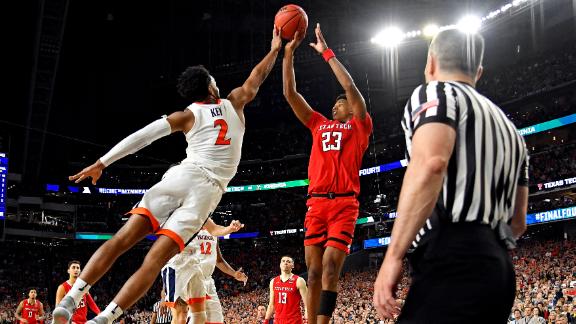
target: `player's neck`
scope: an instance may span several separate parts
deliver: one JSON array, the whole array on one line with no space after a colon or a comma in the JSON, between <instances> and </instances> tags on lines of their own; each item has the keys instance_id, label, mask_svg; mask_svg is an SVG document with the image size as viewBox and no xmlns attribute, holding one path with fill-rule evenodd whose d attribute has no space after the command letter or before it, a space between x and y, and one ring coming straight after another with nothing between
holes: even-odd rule
<instances>
[{"instance_id":1,"label":"player's neck","mask_svg":"<svg viewBox=\"0 0 576 324\"><path fill-rule=\"evenodd\" d=\"M435 76L433 81L446 82L454 81L458 82L462 82L467 84L475 88L476 86L476 80L462 73L458 73L440 72Z\"/></svg>"},{"instance_id":2,"label":"player's neck","mask_svg":"<svg viewBox=\"0 0 576 324\"><path fill-rule=\"evenodd\" d=\"M69 277L69 280L68 281L70 285L73 285L75 283L76 279L75 277Z\"/></svg>"},{"instance_id":3,"label":"player's neck","mask_svg":"<svg viewBox=\"0 0 576 324\"><path fill-rule=\"evenodd\" d=\"M287 272L289 273L282 272L280 276L281 278L281 279L285 280L290 278L293 274L292 272Z\"/></svg>"},{"instance_id":4,"label":"player's neck","mask_svg":"<svg viewBox=\"0 0 576 324\"><path fill-rule=\"evenodd\" d=\"M206 104L214 104L219 103L217 102L221 99L214 97L216 96L210 95L203 101Z\"/></svg>"},{"instance_id":5,"label":"player's neck","mask_svg":"<svg viewBox=\"0 0 576 324\"><path fill-rule=\"evenodd\" d=\"M34 304L36 301L35 297L34 299L30 298L28 298L28 303L30 304Z\"/></svg>"}]
</instances>

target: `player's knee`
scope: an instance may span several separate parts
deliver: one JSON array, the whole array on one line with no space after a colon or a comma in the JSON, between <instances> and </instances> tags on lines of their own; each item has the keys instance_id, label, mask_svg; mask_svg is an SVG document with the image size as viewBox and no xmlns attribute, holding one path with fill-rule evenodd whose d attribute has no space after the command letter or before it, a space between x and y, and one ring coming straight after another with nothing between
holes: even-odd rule
<instances>
[{"instance_id":1,"label":"player's knee","mask_svg":"<svg viewBox=\"0 0 576 324\"><path fill-rule=\"evenodd\" d=\"M310 266L308 270L308 284L311 286L317 283L321 282L322 278L322 271L321 267L317 266Z\"/></svg>"},{"instance_id":2,"label":"player's knee","mask_svg":"<svg viewBox=\"0 0 576 324\"><path fill-rule=\"evenodd\" d=\"M337 282L339 278L339 267L334 260L328 259L323 262L323 270L322 277L325 281L333 283L333 282Z\"/></svg>"}]
</instances>

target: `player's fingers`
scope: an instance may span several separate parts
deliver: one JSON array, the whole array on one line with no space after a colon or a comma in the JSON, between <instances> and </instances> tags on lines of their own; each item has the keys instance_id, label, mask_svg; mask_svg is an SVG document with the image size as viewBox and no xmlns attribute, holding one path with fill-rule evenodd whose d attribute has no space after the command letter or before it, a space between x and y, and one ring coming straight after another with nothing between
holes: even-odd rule
<instances>
[{"instance_id":1,"label":"player's fingers","mask_svg":"<svg viewBox=\"0 0 576 324\"><path fill-rule=\"evenodd\" d=\"M82 181L87 177L85 176L87 175L83 174L81 175L76 179L75 183L78 183Z\"/></svg>"}]
</instances>

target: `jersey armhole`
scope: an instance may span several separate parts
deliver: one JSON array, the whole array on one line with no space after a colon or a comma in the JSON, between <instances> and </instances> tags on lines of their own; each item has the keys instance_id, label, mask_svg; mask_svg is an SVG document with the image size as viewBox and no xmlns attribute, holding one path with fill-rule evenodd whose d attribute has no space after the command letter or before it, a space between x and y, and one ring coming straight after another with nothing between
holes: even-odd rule
<instances>
[{"instance_id":1,"label":"jersey armhole","mask_svg":"<svg viewBox=\"0 0 576 324\"><path fill-rule=\"evenodd\" d=\"M224 104L229 103L230 107L232 108L236 115L236 116L241 124L245 127L245 115L244 117L244 121L241 117L240 119L240 113L244 114L243 113L243 109L238 109L235 107L234 106L230 100L226 99L222 99L222 101Z\"/></svg>"},{"instance_id":2,"label":"jersey armhole","mask_svg":"<svg viewBox=\"0 0 576 324\"><path fill-rule=\"evenodd\" d=\"M187 137L193 135L195 131L196 131L198 127L197 125L199 124L198 121L198 117L195 113L193 109L190 108L193 107L194 103L190 105L185 108L190 111L193 114L194 118L194 123L188 132L186 132L183 134Z\"/></svg>"}]
</instances>

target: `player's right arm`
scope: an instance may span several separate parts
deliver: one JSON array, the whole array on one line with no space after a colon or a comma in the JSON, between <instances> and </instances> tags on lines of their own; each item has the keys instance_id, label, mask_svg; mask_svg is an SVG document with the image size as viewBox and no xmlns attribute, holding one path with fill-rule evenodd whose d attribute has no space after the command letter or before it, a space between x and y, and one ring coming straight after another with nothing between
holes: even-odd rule
<instances>
[{"instance_id":1,"label":"player's right arm","mask_svg":"<svg viewBox=\"0 0 576 324\"><path fill-rule=\"evenodd\" d=\"M282 67L283 81L283 94L297 118L306 126L313 115L314 111L309 105L300 93L297 92L296 85L293 60L294 58L294 51L301 43L305 35L300 35L300 32L296 32L294 39L286 44L284 54Z\"/></svg>"},{"instance_id":2,"label":"player's right arm","mask_svg":"<svg viewBox=\"0 0 576 324\"><path fill-rule=\"evenodd\" d=\"M220 236L224 236L238 231L244 227L244 224L240 223L238 220L234 220L227 226L222 226L217 224L210 218L209 218L204 226L206 229L211 235L219 237Z\"/></svg>"},{"instance_id":3,"label":"player's right arm","mask_svg":"<svg viewBox=\"0 0 576 324\"><path fill-rule=\"evenodd\" d=\"M267 321L271 319L273 315L275 310L274 307L274 293L273 284L274 280L273 278L270 282L269 287L270 292L269 293L269 302L266 313L265 317L265 321Z\"/></svg>"},{"instance_id":4,"label":"player's right arm","mask_svg":"<svg viewBox=\"0 0 576 324\"><path fill-rule=\"evenodd\" d=\"M23 323L27 323L27 320L22 317L21 314L23 307L23 302L25 301L21 301L18 306L15 313L15 318L19 321Z\"/></svg>"},{"instance_id":5,"label":"player's right arm","mask_svg":"<svg viewBox=\"0 0 576 324\"><path fill-rule=\"evenodd\" d=\"M66 294L65 289L63 285L59 285L56 294L56 301L55 305L58 305L63 298L64 298L65 294Z\"/></svg>"},{"instance_id":6,"label":"player's right arm","mask_svg":"<svg viewBox=\"0 0 576 324\"><path fill-rule=\"evenodd\" d=\"M194 123L194 114L187 109L184 111L175 112L166 118L162 118L155 121L127 137L117 144L112 149L93 164L85 168L77 174L69 177L69 180L78 183L89 177L92 178L92 184L95 185L98 179L101 177L103 169L118 160L128 155L135 153L155 141L172 133L181 131L186 132L191 129Z\"/></svg>"},{"instance_id":7,"label":"player's right arm","mask_svg":"<svg viewBox=\"0 0 576 324\"><path fill-rule=\"evenodd\" d=\"M271 71L276 61L277 56L282 46L282 41L280 37L280 31L274 27L273 32L273 36L271 44L271 50L256 67L252 70L250 75L243 85L231 91L227 98L232 104L234 108L241 110L245 108L243 107L254 99L260 87Z\"/></svg>"}]
</instances>

